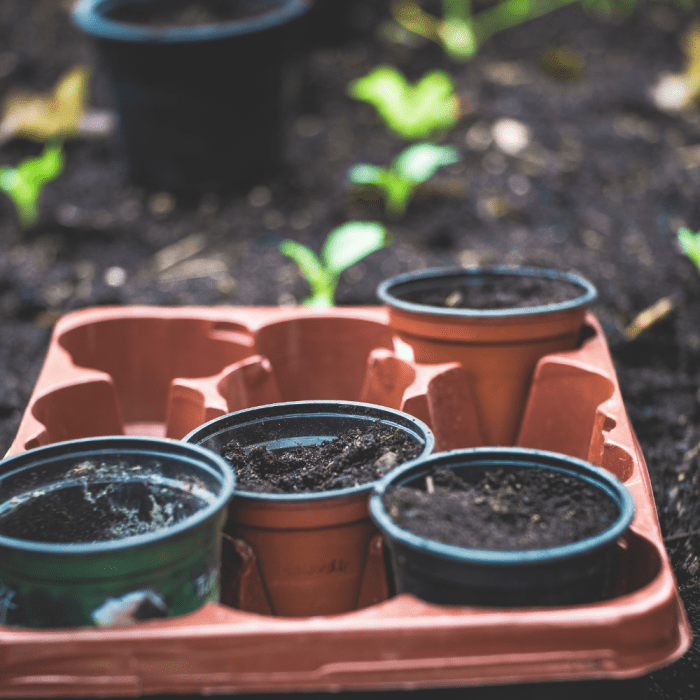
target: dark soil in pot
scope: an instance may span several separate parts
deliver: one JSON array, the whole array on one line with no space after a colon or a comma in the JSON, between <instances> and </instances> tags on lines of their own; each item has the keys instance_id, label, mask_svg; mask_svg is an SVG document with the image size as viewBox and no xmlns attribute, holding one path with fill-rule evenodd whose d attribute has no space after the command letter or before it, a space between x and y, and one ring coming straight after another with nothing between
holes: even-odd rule
<instances>
[{"instance_id":1,"label":"dark soil in pot","mask_svg":"<svg viewBox=\"0 0 700 700\"><path fill-rule=\"evenodd\" d=\"M269 451L265 445L246 450L235 441L229 443L223 456L232 463L237 475L238 486L240 490L273 493L316 492L347 488L371 482L380 478L390 469L419 455L424 447L399 430L377 421L366 429L348 429L333 439L314 445L300 445L292 448Z\"/></svg>"},{"instance_id":2,"label":"dark soil in pot","mask_svg":"<svg viewBox=\"0 0 700 700\"><path fill-rule=\"evenodd\" d=\"M467 482L451 471L438 471L426 478L425 489L404 485L387 491L383 497L384 506L398 526L422 537L470 549L486 549L499 551L541 549L573 543L596 535L612 524L619 515L619 507L610 499L601 497L600 490L560 472L543 469L522 468L514 471L499 469L488 471L475 482Z\"/></svg>"},{"instance_id":3,"label":"dark soil in pot","mask_svg":"<svg viewBox=\"0 0 700 700\"><path fill-rule=\"evenodd\" d=\"M449 308L491 310L514 308L524 308L554 304L569 301L582 296L583 291L580 286L563 280L540 277L517 275L499 275L492 278L487 277L476 284L445 283L434 289L418 290L397 295L400 299L417 304Z\"/></svg>"},{"instance_id":4,"label":"dark soil in pot","mask_svg":"<svg viewBox=\"0 0 700 700\"><path fill-rule=\"evenodd\" d=\"M69 543L84 543L120 539L155 531L174 525L202 509L207 503L202 499L177 488L140 482L124 483L97 482L72 485L55 484L56 488L45 488L29 495L25 501L14 497L0 513L0 535L38 542Z\"/></svg>"},{"instance_id":5,"label":"dark soil in pot","mask_svg":"<svg viewBox=\"0 0 700 700\"><path fill-rule=\"evenodd\" d=\"M150 2L138 2L125 5L114 10L107 16L116 21L158 27L188 27L241 20L263 15L275 8L274 3L266 6L249 0L154 0Z\"/></svg>"}]
</instances>

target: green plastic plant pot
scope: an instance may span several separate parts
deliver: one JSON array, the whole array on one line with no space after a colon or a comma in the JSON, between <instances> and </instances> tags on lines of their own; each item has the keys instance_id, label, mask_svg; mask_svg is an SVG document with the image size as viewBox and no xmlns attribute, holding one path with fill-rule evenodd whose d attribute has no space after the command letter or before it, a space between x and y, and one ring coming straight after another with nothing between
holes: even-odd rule
<instances>
[{"instance_id":1,"label":"green plastic plant pot","mask_svg":"<svg viewBox=\"0 0 700 700\"><path fill-rule=\"evenodd\" d=\"M131 624L142 619L179 615L193 611L209 601L218 601L221 533L236 477L223 459L199 447L165 439L119 436L81 439L37 448L0 462L0 623L28 627L114 626ZM110 524L101 525L106 516Z\"/></svg>"},{"instance_id":2,"label":"green plastic plant pot","mask_svg":"<svg viewBox=\"0 0 700 700\"><path fill-rule=\"evenodd\" d=\"M628 529L634 514L634 501L627 488L612 474L581 460L557 453L523 448L476 448L444 452L397 467L376 483L370 502L371 517L384 534L390 549L397 590L437 604L509 607L577 605L604 600L609 595L616 576L619 551L618 540ZM600 491L600 498L612 499L618 510L618 516L611 525L596 535L570 544L539 549L518 550L468 549L419 536L397 525L385 508L383 497L392 487L411 485L421 489L426 476L437 470L452 470L463 480L472 482L497 467L509 470L528 468L556 471L593 486Z\"/></svg>"},{"instance_id":3,"label":"green plastic plant pot","mask_svg":"<svg viewBox=\"0 0 700 700\"><path fill-rule=\"evenodd\" d=\"M147 26L139 15L152 7L185 5L184 0L81 0L72 11L75 24L95 40L100 66L111 87L119 120L121 141L131 179L149 188L188 193L248 186L278 170L284 161L286 123L293 117L300 80L296 49L301 40L302 20L310 6L306 0L230 0L229 5L262 10L235 20L192 26Z\"/></svg>"},{"instance_id":4,"label":"green plastic plant pot","mask_svg":"<svg viewBox=\"0 0 700 700\"><path fill-rule=\"evenodd\" d=\"M377 531L369 516L368 499L373 483L330 491L284 494L237 491L231 503L226 531L231 537L244 540L254 552L270 608L274 614L285 616L309 616L342 613L356 608L370 541ZM245 447L264 445L270 450L320 443L338 436L345 429L367 426L377 420L401 430L422 446L422 456L429 455L435 445L432 433L424 423L403 412L367 403L340 401L301 401L274 404L243 410L214 419L188 434L184 439L218 453L234 438Z\"/></svg>"},{"instance_id":5,"label":"green plastic plant pot","mask_svg":"<svg viewBox=\"0 0 700 700\"><path fill-rule=\"evenodd\" d=\"M548 354L573 349L579 344L587 306L598 296L595 287L577 274L537 268L510 266L495 266L487 268L435 268L400 274L381 283L377 291L379 299L388 306L390 327L412 350L416 361L429 364L459 362L468 373L485 445L514 445L533 372L539 359ZM580 294L572 300L548 305L493 309L450 308L412 302L410 298L413 294L448 290L456 284L471 285L497 282L507 276L542 278L569 283L580 289ZM476 447L481 445L462 445L462 447Z\"/></svg>"}]
</instances>

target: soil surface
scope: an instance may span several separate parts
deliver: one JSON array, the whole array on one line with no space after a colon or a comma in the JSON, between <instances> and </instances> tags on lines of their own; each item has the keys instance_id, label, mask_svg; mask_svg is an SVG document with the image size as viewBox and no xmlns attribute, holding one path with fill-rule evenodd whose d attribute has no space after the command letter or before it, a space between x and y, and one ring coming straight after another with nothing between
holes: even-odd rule
<instances>
[{"instance_id":1,"label":"soil surface","mask_svg":"<svg viewBox=\"0 0 700 700\"><path fill-rule=\"evenodd\" d=\"M398 526L422 537L465 548L504 551L541 549L569 544L595 536L610 526L619 517L620 509L610 497L601 497L601 490L561 472L542 469L522 468L514 470L494 469L473 482L462 479L452 471L438 470L426 477L426 484L397 487L387 490L382 499L387 512Z\"/></svg>"},{"instance_id":2,"label":"soil surface","mask_svg":"<svg viewBox=\"0 0 700 700\"><path fill-rule=\"evenodd\" d=\"M481 283L471 284L447 283L439 285L439 289L427 289L395 294L399 299L417 304L449 308L488 310L534 307L570 301L582 296L584 290L578 285L564 281L542 277L514 275L499 275L490 278L486 277Z\"/></svg>"},{"instance_id":3,"label":"soil surface","mask_svg":"<svg viewBox=\"0 0 700 700\"><path fill-rule=\"evenodd\" d=\"M237 475L237 486L238 490L275 493L319 492L353 487L375 481L383 476L387 471L416 457L422 452L423 446L401 430L376 421L366 429L354 428L343 432L335 438L316 445L304 445L278 450L268 450L266 446L255 446L248 450L235 441L228 443L223 456L233 465Z\"/></svg>"},{"instance_id":4,"label":"soil surface","mask_svg":"<svg viewBox=\"0 0 700 700\"><path fill-rule=\"evenodd\" d=\"M155 27L191 27L224 22L236 21L262 15L270 10L262 10L249 0L161 0L158 2L149 4L145 7L138 3L127 4L108 13L109 18L120 22L138 24Z\"/></svg>"},{"instance_id":5,"label":"soil surface","mask_svg":"<svg viewBox=\"0 0 700 700\"><path fill-rule=\"evenodd\" d=\"M511 263L578 271L598 286L599 298L592 308L605 329L628 410L649 466L661 526L695 636L694 648L675 664L640 680L613 684L615 697L697 699L700 638L700 274L676 244L677 227L700 228L700 111L670 113L657 107L652 92L664 74L680 72L686 61L680 41L700 13L649 0L624 20L602 20L573 5L491 38L470 63L456 63L428 40L397 44L385 0L337 0L337 7L348 12L346 23L316 26L308 48L301 103L288 135L288 165L279 175L238 192L209 194L191 201L133 186L126 176L116 136L78 138L66 143L66 168L59 178L45 186L39 226L22 231L10 200L0 200L0 447L9 448L41 367L53 322L69 310L113 303L270 305L299 303L309 291L295 264L278 252L279 242L291 237L319 252L328 231L351 219L385 220L381 202L357 199L347 185L346 170L359 162L386 165L408 144L386 130L371 107L347 97L347 84L383 62L398 66L412 81L438 67L453 75L464 116L443 141L460 149L460 162L440 169L417 193L403 218L388 222L393 243L343 272L336 295L339 304L374 304L378 282L401 272L435 266ZM71 25L66 0L4 0L0 5L0 96L16 88L49 91L62 74L80 62L95 66L89 104L109 111L113 103L90 41ZM530 128L528 146L514 155L493 137L501 119L515 119ZM0 163L13 165L41 151L41 144L13 138L0 146ZM552 47L567 47L583 60L581 71L553 71L541 55ZM669 312L638 336L625 332L637 314L664 298ZM559 688L560 696L589 697L586 683Z\"/></svg>"},{"instance_id":6,"label":"soil surface","mask_svg":"<svg viewBox=\"0 0 700 700\"><path fill-rule=\"evenodd\" d=\"M120 539L156 531L175 524L206 506L206 502L181 490L139 482L130 484L96 484L89 488L83 485L66 486L35 494L0 516L0 534L29 541L59 543L86 543Z\"/></svg>"}]
</instances>

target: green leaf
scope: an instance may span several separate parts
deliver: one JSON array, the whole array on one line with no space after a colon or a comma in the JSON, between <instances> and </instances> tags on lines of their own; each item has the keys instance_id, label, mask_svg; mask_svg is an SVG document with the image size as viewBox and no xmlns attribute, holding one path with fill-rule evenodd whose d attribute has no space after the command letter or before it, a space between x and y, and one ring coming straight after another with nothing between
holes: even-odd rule
<instances>
[{"instance_id":1,"label":"green leaf","mask_svg":"<svg viewBox=\"0 0 700 700\"><path fill-rule=\"evenodd\" d=\"M379 185L383 169L377 166L366 164L358 164L348 169L348 180L355 185Z\"/></svg>"},{"instance_id":2,"label":"green leaf","mask_svg":"<svg viewBox=\"0 0 700 700\"><path fill-rule=\"evenodd\" d=\"M0 187L10 198L15 206L20 224L24 228L28 228L37 224L39 213L39 202L44 185L55 178L62 172L64 165L64 158L62 144L53 144L45 147L42 153L39 157L25 159L16 168L8 167L0 168Z\"/></svg>"},{"instance_id":3,"label":"green leaf","mask_svg":"<svg viewBox=\"0 0 700 700\"><path fill-rule=\"evenodd\" d=\"M692 260L699 272L700 272L700 232L694 234L689 228L682 228L678 230L678 239L686 255Z\"/></svg>"},{"instance_id":4,"label":"green leaf","mask_svg":"<svg viewBox=\"0 0 700 700\"><path fill-rule=\"evenodd\" d=\"M451 146L441 146L430 143L419 143L404 150L392 163L392 168L398 171L405 177L416 183L423 182L433 175L439 167L455 163L459 161L459 151Z\"/></svg>"},{"instance_id":5,"label":"green leaf","mask_svg":"<svg viewBox=\"0 0 700 700\"><path fill-rule=\"evenodd\" d=\"M294 260L309 283L313 297L325 295L330 283L327 272L317 255L307 247L293 240L284 240L279 247L280 252Z\"/></svg>"},{"instance_id":6,"label":"green leaf","mask_svg":"<svg viewBox=\"0 0 700 700\"><path fill-rule=\"evenodd\" d=\"M353 221L342 225L331 232L325 242L321 255L329 275L337 278L341 272L359 261L368 255L384 247L386 240L386 228L381 224L374 222L361 222Z\"/></svg>"},{"instance_id":7,"label":"green leaf","mask_svg":"<svg viewBox=\"0 0 700 700\"><path fill-rule=\"evenodd\" d=\"M436 70L425 75L414 85L410 84L399 70L392 66L379 66L369 74L350 83L348 91L352 97L372 104L386 125L400 136L407 139L414 140L427 138L436 131L447 131L456 124L459 114L459 101L454 92L454 84L449 74L444 71Z\"/></svg>"}]
</instances>

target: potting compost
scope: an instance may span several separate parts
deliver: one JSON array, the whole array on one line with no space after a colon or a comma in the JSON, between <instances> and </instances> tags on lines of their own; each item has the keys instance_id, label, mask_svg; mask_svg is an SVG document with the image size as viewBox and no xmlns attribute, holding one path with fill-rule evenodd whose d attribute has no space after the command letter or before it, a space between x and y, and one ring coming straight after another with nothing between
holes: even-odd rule
<instances>
[{"instance_id":1,"label":"potting compost","mask_svg":"<svg viewBox=\"0 0 700 700\"><path fill-rule=\"evenodd\" d=\"M236 472L240 490L277 493L315 492L347 488L377 480L389 470L419 455L424 447L399 429L375 421L366 429L350 429L341 433L337 437L316 445L301 445L286 449L268 450L266 446L257 446L247 449L234 440L227 444L223 456L230 461Z\"/></svg>"},{"instance_id":2,"label":"potting compost","mask_svg":"<svg viewBox=\"0 0 700 700\"><path fill-rule=\"evenodd\" d=\"M458 284L444 285L440 288L409 292L398 295L400 299L417 304L452 308L489 310L534 307L559 303L572 300L582 296L582 288L578 285L558 279L517 275L500 275L494 279L485 278L474 284Z\"/></svg>"},{"instance_id":3,"label":"potting compost","mask_svg":"<svg viewBox=\"0 0 700 700\"><path fill-rule=\"evenodd\" d=\"M619 508L612 499L601 497L601 490L569 475L545 469L522 468L512 471L493 468L473 483L464 480L451 471L437 471L426 479L430 485L423 488L403 486L389 490L383 496L385 507L398 526L422 537L469 549L512 550L542 549L576 542L598 534L612 524L619 515Z\"/></svg>"}]
</instances>

